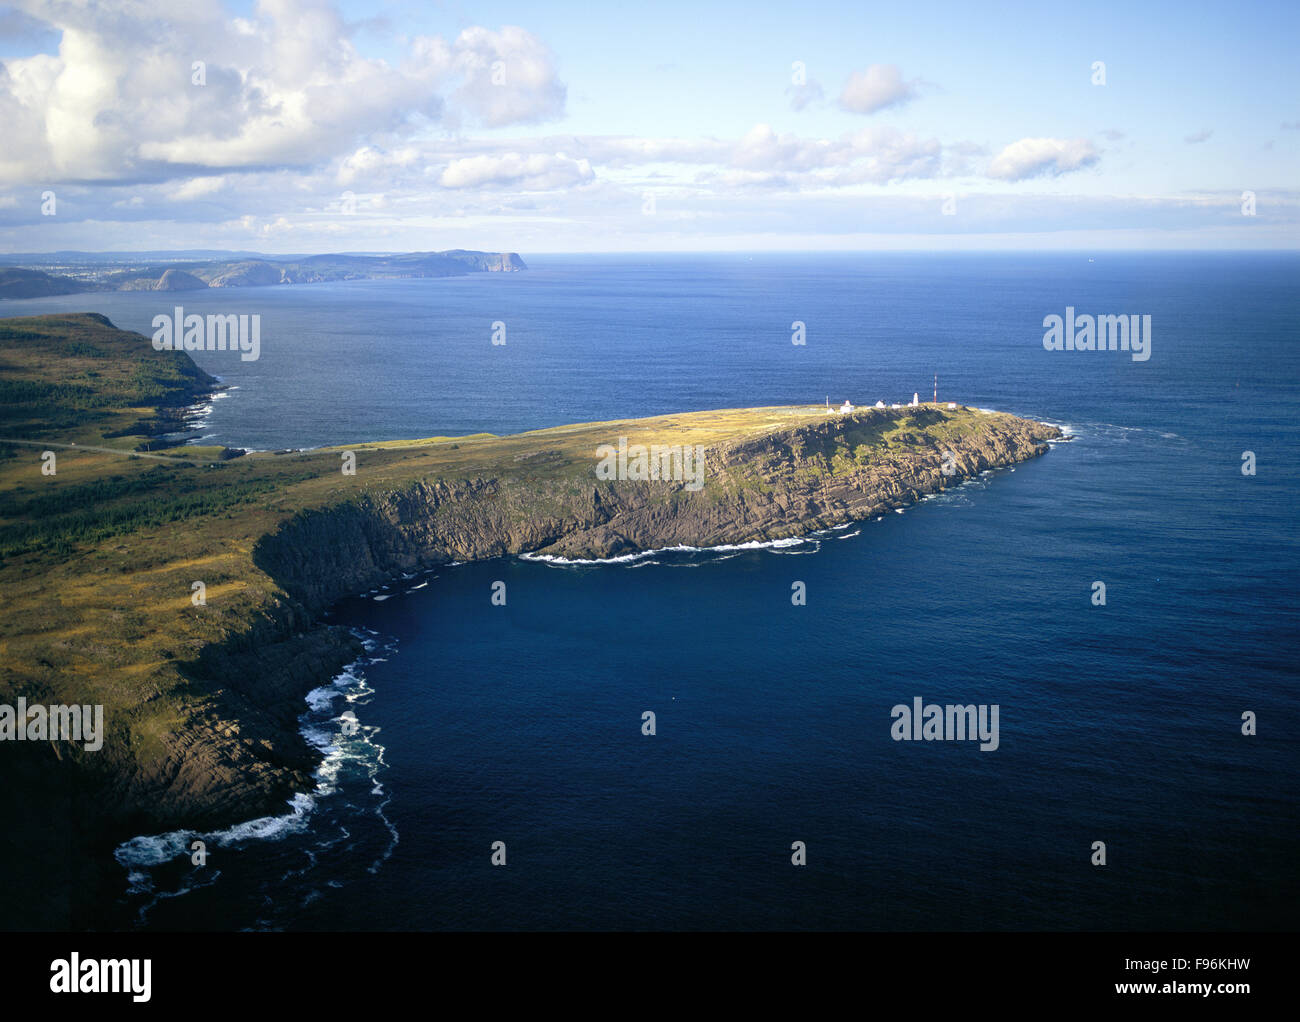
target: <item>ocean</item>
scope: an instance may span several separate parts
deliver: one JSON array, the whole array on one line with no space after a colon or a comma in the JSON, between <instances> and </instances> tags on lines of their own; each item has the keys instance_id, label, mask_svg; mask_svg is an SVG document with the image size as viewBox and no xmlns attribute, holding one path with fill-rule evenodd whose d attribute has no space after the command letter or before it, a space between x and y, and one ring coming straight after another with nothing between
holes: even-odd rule
<instances>
[{"instance_id":1,"label":"ocean","mask_svg":"<svg viewBox=\"0 0 1300 1022\"><path fill-rule=\"evenodd\" d=\"M1297 500L1300 496L1300 256L1293 254L903 254L530 256L528 273L169 294L90 294L0 304L2 316L93 310L142 333L170 309L262 315L260 359L203 351L195 360L232 387L204 415L204 441L263 450L540 427L720 407L929 398L936 373L940 398L1059 423L1073 438L1035 461L985 475L902 512L770 547L662 551L599 566L516 558L441 568L341 602L328 618L366 635L369 654L304 704L303 730L326 754L317 792L272 817L208 836L209 863L190 865L187 834L142 836L118 850L123 888L104 925L153 929L584 929L1197 930L1295 927L1300 849ZM999 744L893 740L891 707L923 702L998 705ZM1151 315L1150 360L1119 351L1045 351L1043 322L1072 306L1078 315ZM807 606L791 604L793 583L805 583ZM507 583L506 606L490 602L496 581Z\"/></svg>"}]
</instances>

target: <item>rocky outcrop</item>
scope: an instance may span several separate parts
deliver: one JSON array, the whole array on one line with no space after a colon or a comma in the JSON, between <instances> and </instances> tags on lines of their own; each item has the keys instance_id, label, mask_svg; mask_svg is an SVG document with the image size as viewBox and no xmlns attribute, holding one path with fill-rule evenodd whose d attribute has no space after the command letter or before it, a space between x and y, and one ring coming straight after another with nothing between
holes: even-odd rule
<instances>
[{"instance_id":1,"label":"rocky outcrop","mask_svg":"<svg viewBox=\"0 0 1300 1022\"><path fill-rule=\"evenodd\" d=\"M208 283L193 274L174 268L168 268L154 286L153 290L160 291L184 291L204 289L208 288Z\"/></svg>"},{"instance_id":2,"label":"rocky outcrop","mask_svg":"<svg viewBox=\"0 0 1300 1022\"><path fill-rule=\"evenodd\" d=\"M517 253L487 253L462 250L452 250L441 254L454 262L464 265L467 269L486 272L518 272L526 270L527 266Z\"/></svg>"},{"instance_id":3,"label":"rocky outcrop","mask_svg":"<svg viewBox=\"0 0 1300 1022\"><path fill-rule=\"evenodd\" d=\"M214 275L208 285L215 288L276 285L284 282L284 274L281 268L262 261L251 261L237 264Z\"/></svg>"}]
</instances>

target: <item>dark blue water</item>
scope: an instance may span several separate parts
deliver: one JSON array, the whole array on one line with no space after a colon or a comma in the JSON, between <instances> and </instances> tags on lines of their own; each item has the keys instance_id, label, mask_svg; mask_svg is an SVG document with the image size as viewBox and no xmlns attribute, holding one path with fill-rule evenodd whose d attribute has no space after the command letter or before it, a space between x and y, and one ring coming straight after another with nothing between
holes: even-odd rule
<instances>
[{"instance_id":1,"label":"dark blue water","mask_svg":"<svg viewBox=\"0 0 1300 1022\"><path fill-rule=\"evenodd\" d=\"M1294 926L1298 852L1297 544L1300 258L1284 255L967 256L538 258L529 274L253 291L183 299L195 311L264 311L263 359L251 364L208 353L199 362L240 388L215 405L206 431L222 442L263 448L530 427L706 407L925 396L936 371L942 396L1068 424L1078 438L1034 462L984 477L912 509L778 549L662 554L611 566L560 566L514 559L450 568L338 606L332 620L373 631L374 657L317 698L310 734L331 752L320 795L298 815L213 839L213 861L201 871L170 857L182 836L134 848L134 889L122 909L154 927L531 928L1207 929ZM1044 352L1041 319L1069 305L1083 312L1152 314L1153 356L1143 364L1122 353ZM890 708L919 696L927 702L999 704L1000 748L982 753L973 742L893 742ZM153 296L112 294L6 304L5 314L95 308L124 326L148 329ZM794 319L808 323L807 347L789 344ZM507 322L507 345L490 345L491 321ZM807 607L791 606L791 582L807 583ZM808 866L791 865L791 842L806 842ZM1106 841L1108 865L1090 865L1093 841ZM507 866L490 865L492 842L506 842ZM1241 735L1242 712L1258 714L1258 735ZM507 583L507 606L489 603L496 580ZM640 733L644 710L657 713L657 735ZM1106 606L1090 603L1095 580L1107 584ZM1255 452L1257 475L1242 475L1242 452Z\"/></svg>"}]
</instances>

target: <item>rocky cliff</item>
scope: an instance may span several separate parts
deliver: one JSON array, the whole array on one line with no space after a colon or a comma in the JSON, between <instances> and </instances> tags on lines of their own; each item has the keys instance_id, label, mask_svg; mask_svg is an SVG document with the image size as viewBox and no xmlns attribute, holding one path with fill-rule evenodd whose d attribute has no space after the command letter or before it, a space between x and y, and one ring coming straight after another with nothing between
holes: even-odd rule
<instances>
[{"instance_id":1,"label":"rocky cliff","mask_svg":"<svg viewBox=\"0 0 1300 1022\"><path fill-rule=\"evenodd\" d=\"M706 486L695 494L681 482L599 482L593 477L577 486L568 474L549 481L510 475L422 481L405 488L298 515L257 542L254 563L314 613L339 598L397 574L443 564L534 551L567 558L602 558L675 545L707 547L798 535L906 505L986 469L1010 465L1040 455L1060 432L1055 427L1006 415L990 415L984 428L943 442L925 432L926 425L943 423L944 413L935 409L873 410L706 448ZM904 420L917 428L883 441L882 431Z\"/></svg>"}]
</instances>

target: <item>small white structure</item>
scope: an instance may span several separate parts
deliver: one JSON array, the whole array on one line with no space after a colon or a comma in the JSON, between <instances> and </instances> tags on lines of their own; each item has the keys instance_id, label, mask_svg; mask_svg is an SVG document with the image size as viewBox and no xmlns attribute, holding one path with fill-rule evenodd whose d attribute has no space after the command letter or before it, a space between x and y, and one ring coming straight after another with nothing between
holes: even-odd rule
<instances>
[{"instance_id":1,"label":"small white structure","mask_svg":"<svg viewBox=\"0 0 1300 1022\"><path fill-rule=\"evenodd\" d=\"M919 406L919 393L914 392L913 398L908 407L915 407Z\"/></svg>"},{"instance_id":2,"label":"small white structure","mask_svg":"<svg viewBox=\"0 0 1300 1022\"><path fill-rule=\"evenodd\" d=\"M903 406L902 405L898 403L893 403L891 406L892 409L899 409Z\"/></svg>"},{"instance_id":3,"label":"small white structure","mask_svg":"<svg viewBox=\"0 0 1300 1022\"><path fill-rule=\"evenodd\" d=\"M839 414L846 414L854 412L854 407L847 398L839 410Z\"/></svg>"},{"instance_id":4,"label":"small white structure","mask_svg":"<svg viewBox=\"0 0 1300 1022\"><path fill-rule=\"evenodd\" d=\"M957 404L954 402L947 402L947 408L951 410L955 410L957 408Z\"/></svg>"},{"instance_id":5,"label":"small white structure","mask_svg":"<svg viewBox=\"0 0 1300 1022\"><path fill-rule=\"evenodd\" d=\"M874 407L878 409L882 409L887 408L883 400L878 400Z\"/></svg>"}]
</instances>

